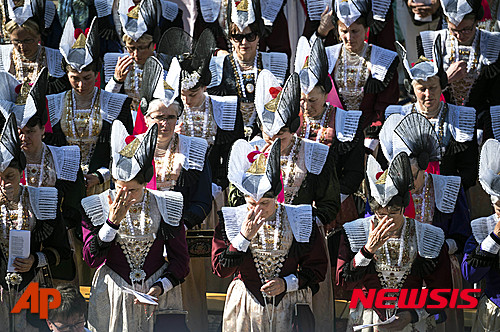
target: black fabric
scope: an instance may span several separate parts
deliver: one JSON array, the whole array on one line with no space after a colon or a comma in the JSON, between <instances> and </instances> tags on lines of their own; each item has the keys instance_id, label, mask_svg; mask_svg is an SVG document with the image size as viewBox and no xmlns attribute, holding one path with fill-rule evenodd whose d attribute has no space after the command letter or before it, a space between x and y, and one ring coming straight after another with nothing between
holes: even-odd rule
<instances>
[{"instance_id":1,"label":"black fabric","mask_svg":"<svg viewBox=\"0 0 500 332\"><path fill-rule=\"evenodd\" d=\"M362 130L359 125L355 138L350 142L341 142L335 137L330 149L332 150L334 158L336 170L339 180L341 194L349 195L354 193L358 190L360 185L364 178L364 160L365 156L364 147L364 135Z\"/></svg>"},{"instance_id":2,"label":"black fabric","mask_svg":"<svg viewBox=\"0 0 500 332\"><path fill-rule=\"evenodd\" d=\"M471 266L475 268L488 267L498 268L499 266L498 254L492 254L481 249L479 244L474 251L468 255L466 259L467 263L471 265Z\"/></svg>"},{"instance_id":3,"label":"black fabric","mask_svg":"<svg viewBox=\"0 0 500 332\"><path fill-rule=\"evenodd\" d=\"M365 93L371 93L376 94L380 93L385 90L393 78L397 71L398 65L400 60L396 57L389 67L383 81L373 78L371 73L367 80L364 87Z\"/></svg>"}]
</instances>

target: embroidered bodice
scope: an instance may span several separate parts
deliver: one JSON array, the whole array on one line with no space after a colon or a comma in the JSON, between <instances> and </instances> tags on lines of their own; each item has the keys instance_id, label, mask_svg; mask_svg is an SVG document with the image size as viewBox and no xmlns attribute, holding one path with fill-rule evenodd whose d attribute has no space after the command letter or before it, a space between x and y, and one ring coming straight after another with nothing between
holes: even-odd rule
<instances>
[{"instance_id":1,"label":"embroidered bodice","mask_svg":"<svg viewBox=\"0 0 500 332\"><path fill-rule=\"evenodd\" d=\"M132 67L125 79L123 87L125 92L132 100L131 107L133 110L137 110L141 99L140 94L140 89L142 81L142 69L134 61Z\"/></svg>"},{"instance_id":2,"label":"embroidered bodice","mask_svg":"<svg viewBox=\"0 0 500 332\"><path fill-rule=\"evenodd\" d=\"M343 45L335 66L334 73L334 79L337 86L339 94L342 98L346 110L359 110L360 105L364 95L364 87L370 74L369 65L371 53L371 48L366 42L361 55L348 51Z\"/></svg>"},{"instance_id":3,"label":"embroidered bodice","mask_svg":"<svg viewBox=\"0 0 500 332\"><path fill-rule=\"evenodd\" d=\"M411 194L412 196L415 208L415 220L428 224L432 224L435 210L435 201L433 181L432 176L427 173L424 173L424 185L418 193Z\"/></svg>"},{"instance_id":4,"label":"embroidered bodice","mask_svg":"<svg viewBox=\"0 0 500 332\"><path fill-rule=\"evenodd\" d=\"M275 220L265 222L260 229L255 237L251 240L250 248L257 270L263 284L268 280L270 280L278 276L292 244L294 237L288 219L286 212L283 206L279 205L275 216Z\"/></svg>"},{"instance_id":5,"label":"embroidered bodice","mask_svg":"<svg viewBox=\"0 0 500 332\"><path fill-rule=\"evenodd\" d=\"M194 108L186 107L181 117L181 120L184 124L185 135L188 136L206 139L210 146L214 143L217 130L217 125L214 118L213 111L213 107L211 99L206 95L204 101L200 107Z\"/></svg>"},{"instance_id":6,"label":"embroidered bodice","mask_svg":"<svg viewBox=\"0 0 500 332\"><path fill-rule=\"evenodd\" d=\"M156 237L160 223L162 219L156 203L152 197L149 191L145 191L144 198L142 202L132 205L127 213L126 217L122 219L117 237L117 241L124 253L131 270L130 279L134 282L140 282L145 278L146 274L143 269L143 266L150 249Z\"/></svg>"},{"instance_id":7,"label":"embroidered bodice","mask_svg":"<svg viewBox=\"0 0 500 332\"><path fill-rule=\"evenodd\" d=\"M38 48L38 52L34 61L31 61L26 58L14 48L13 49L11 55L11 67L9 72L15 76L17 80L21 82L34 83L36 80L42 68L47 66L46 52L44 47L40 46Z\"/></svg>"},{"instance_id":8,"label":"embroidered bodice","mask_svg":"<svg viewBox=\"0 0 500 332\"><path fill-rule=\"evenodd\" d=\"M77 110L74 105L76 104L73 90L66 92L64 107L62 111L61 122L61 128L69 145L75 145L79 146L81 153L81 166L84 173L88 172L90 161L95 147L102 129L103 121L100 108L100 90L95 87L91 109L83 109Z\"/></svg>"},{"instance_id":9,"label":"embroidered bodice","mask_svg":"<svg viewBox=\"0 0 500 332\"><path fill-rule=\"evenodd\" d=\"M327 104L320 118L316 119L310 118L304 114L303 118L303 122L301 130L301 137L314 140L317 142L325 144L332 143L327 141L327 130L330 124L331 117L335 115L334 109L336 108L331 105Z\"/></svg>"},{"instance_id":10,"label":"embroidered bodice","mask_svg":"<svg viewBox=\"0 0 500 332\"><path fill-rule=\"evenodd\" d=\"M40 163L29 163L26 165L25 172L26 181L27 185L35 187L54 187L57 179L57 173L54 161L50 149L43 143L43 149L41 158Z\"/></svg>"},{"instance_id":11,"label":"embroidered bodice","mask_svg":"<svg viewBox=\"0 0 500 332\"><path fill-rule=\"evenodd\" d=\"M285 200L285 204L292 204L293 200L297 194L307 173L307 170L305 162L305 145L302 139L294 137L292 139L292 147L290 153L286 156L281 156L281 166L283 174L283 180Z\"/></svg>"},{"instance_id":12,"label":"embroidered bodice","mask_svg":"<svg viewBox=\"0 0 500 332\"><path fill-rule=\"evenodd\" d=\"M448 67L454 62L463 61L467 64L467 72L464 78L450 83L451 93L454 99L454 104L462 106L468 102L471 89L479 75L478 65L480 53L478 47L479 35L480 33L478 28L473 42L471 46L459 45L457 39L453 36L449 34L450 44L447 51L449 55L448 61L445 62L445 66Z\"/></svg>"},{"instance_id":13,"label":"embroidered bodice","mask_svg":"<svg viewBox=\"0 0 500 332\"><path fill-rule=\"evenodd\" d=\"M375 267L383 289L401 289L404 282L411 269L413 263L418 254L416 230L414 219L405 219L400 238L390 238L375 254Z\"/></svg>"},{"instance_id":14,"label":"embroidered bodice","mask_svg":"<svg viewBox=\"0 0 500 332\"><path fill-rule=\"evenodd\" d=\"M29 210L30 203L27 190L22 186L20 187L21 193L19 203L14 203L10 202L0 206L0 212L2 220L1 223L1 230L0 243L1 249L6 258L8 258L9 246L9 235L11 230L33 230L35 223L35 215Z\"/></svg>"}]
</instances>

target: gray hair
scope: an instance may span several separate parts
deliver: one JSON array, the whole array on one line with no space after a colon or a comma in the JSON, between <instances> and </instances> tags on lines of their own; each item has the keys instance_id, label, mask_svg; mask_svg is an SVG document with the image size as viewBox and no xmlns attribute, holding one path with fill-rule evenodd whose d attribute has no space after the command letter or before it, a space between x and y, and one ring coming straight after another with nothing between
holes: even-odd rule
<instances>
[{"instance_id":1,"label":"gray hair","mask_svg":"<svg viewBox=\"0 0 500 332\"><path fill-rule=\"evenodd\" d=\"M163 105L167 108L173 105L177 106L177 117L178 117L182 114L182 110L181 106L179 102L175 100L169 105L167 106L162 99L155 99L149 103L147 110L146 115L148 115L155 111L159 110Z\"/></svg>"}]
</instances>

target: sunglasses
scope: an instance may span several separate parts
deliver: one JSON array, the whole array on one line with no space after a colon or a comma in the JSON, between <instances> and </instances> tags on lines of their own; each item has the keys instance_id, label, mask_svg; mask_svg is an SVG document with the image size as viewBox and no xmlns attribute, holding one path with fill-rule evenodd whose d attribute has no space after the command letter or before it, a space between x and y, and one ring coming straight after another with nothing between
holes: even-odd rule
<instances>
[{"instance_id":1,"label":"sunglasses","mask_svg":"<svg viewBox=\"0 0 500 332\"><path fill-rule=\"evenodd\" d=\"M258 35L256 32L250 32L252 33L244 34L231 34L231 38L234 40L238 41L240 43L245 39L249 42L254 42L256 39Z\"/></svg>"}]
</instances>

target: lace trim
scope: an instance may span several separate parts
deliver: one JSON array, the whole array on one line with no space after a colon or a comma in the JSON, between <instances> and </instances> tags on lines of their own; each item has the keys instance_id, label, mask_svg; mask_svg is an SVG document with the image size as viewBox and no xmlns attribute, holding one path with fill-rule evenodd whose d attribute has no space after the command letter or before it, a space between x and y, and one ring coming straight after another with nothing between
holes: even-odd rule
<instances>
[{"instance_id":1,"label":"lace trim","mask_svg":"<svg viewBox=\"0 0 500 332\"><path fill-rule=\"evenodd\" d=\"M356 253L360 251L363 246L367 243L370 227L370 220L374 217L366 217L368 218L363 218L352 221L345 224L343 226L344 229L348 238L350 247L352 252Z\"/></svg>"},{"instance_id":2,"label":"lace trim","mask_svg":"<svg viewBox=\"0 0 500 332\"><path fill-rule=\"evenodd\" d=\"M55 4L51 1L46 1L45 4L45 13L44 17L45 23L45 28L49 28L52 24L56 13L56 8Z\"/></svg>"},{"instance_id":3,"label":"lace trim","mask_svg":"<svg viewBox=\"0 0 500 332\"><path fill-rule=\"evenodd\" d=\"M308 13L310 19L314 21L318 21L321 19L321 15L324 10L325 10L326 6L330 6L331 8L331 2L324 0L308 0L306 1L307 5L307 9Z\"/></svg>"},{"instance_id":4,"label":"lace trim","mask_svg":"<svg viewBox=\"0 0 500 332\"><path fill-rule=\"evenodd\" d=\"M285 53L271 52L267 53L263 52L260 52L263 66L263 69L267 69L272 72L279 82L280 84L284 84L286 72L288 68L288 57Z\"/></svg>"},{"instance_id":5,"label":"lace trim","mask_svg":"<svg viewBox=\"0 0 500 332\"><path fill-rule=\"evenodd\" d=\"M65 95L66 97L66 92L67 91L52 95L46 95L47 99L49 116L52 127L53 126L59 122L61 118L63 107L64 109Z\"/></svg>"},{"instance_id":6,"label":"lace trim","mask_svg":"<svg viewBox=\"0 0 500 332\"><path fill-rule=\"evenodd\" d=\"M457 176L446 176L433 174L429 174L432 176L434 189L436 206L438 210L444 213L453 213L454 211L457 199L460 189L461 182L461 178Z\"/></svg>"},{"instance_id":7,"label":"lace trim","mask_svg":"<svg viewBox=\"0 0 500 332\"><path fill-rule=\"evenodd\" d=\"M283 4L284 0L267 0L269 1L265 1L261 2L261 6L262 10L261 9L263 19L265 24L269 26L273 24Z\"/></svg>"},{"instance_id":8,"label":"lace trim","mask_svg":"<svg viewBox=\"0 0 500 332\"><path fill-rule=\"evenodd\" d=\"M11 54L13 49L13 45L0 45L0 70L7 72L10 70L11 64Z\"/></svg>"},{"instance_id":9,"label":"lace trim","mask_svg":"<svg viewBox=\"0 0 500 332\"><path fill-rule=\"evenodd\" d=\"M162 16L169 21L173 21L177 16L179 11L178 6L177 4L170 1L161 0L162 14Z\"/></svg>"},{"instance_id":10,"label":"lace trim","mask_svg":"<svg viewBox=\"0 0 500 332\"><path fill-rule=\"evenodd\" d=\"M212 23L216 21L219 16L219 13L221 8L221 4L222 0L200 0L200 7L201 11L204 21L208 23Z\"/></svg>"},{"instance_id":11,"label":"lace trim","mask_svg":"<svg viewBox=\"0 0 500 332\"><path fill-rule=\"evenodd\" d=\"M420 256L427 259L433 259L438 257L445 239L443 230L437 227L427 224L418 222L414 222L416 230L418 251Z\"/></svg>"},{"instance_id":12,"label":"lace trim","mask_svg":"<svg viewBox=\"0 0 500 332\"><path fill-rule=\"evenodd\" d=\"M52 154L52 158L54 162L58 179L75 182L77 178L77 174L80 167L80 151L79 147L75 145L76 146L62 146L64 147L47 146Z\"/></svg>"},{"instance_id":13,"label":"lace trim","mask_svg":"<svg viewBox=\"0 0 500 332\"><path fill-rule=\"evenodd\" d=\"M247 212L248 212L246 204L236 207L222 207L222 215L223 213L225 231L228 239L231 243L236 237L239 233L241 229L241 226L245 219Z\"/></svg>"},{"instance_id":14,"label":"lace trim","mask_svg":"<svg viewBox=\"0 0 500 332\"><path fill-rule=\"evenodd\" d=\"M120 94L108 92L104 90L101 90L100 97L100 109L107 115L102 118L107 122L111 123L118 117L122 110L123 105L128 96L124 94Z\"/></svg>"},{"instance_id":15,"label":"lace trim","mask_svg":"<svg viewBox=\"0 0 500 332\"><path fill-rule=\"evenodd\" d=\"M94 4L96 8L97 16L99 18L105 17L111 15L112 11L113 1L111 0L94 0Z\"/></svg>"},{"instance_id":16,"label":"lace trim","mask_svg":"<svg viewBox=\"0 0 500 332\"><path fill-rule=\"evenodd\" d=\"M201 138L195 137L190 137L182 135L178 135L179 137L179 151L185 158L182 167L187 170L193 169L199 171L203 171L205 159L208 147L208 144L206 140Z\"/></svg>"},{"instance_id":17,"label":"lace trim","mask_svg":"<svg viewBox=\"0 0 500 332\"><path fill-rule=\"evenodd\" d=\"M500 34L496 33L488 32L489 31L480 30L480 53L479 62L485 65L490 65L497 62L500 51Z\"/></svg>"},{"instance_id":18,"label":"lace trim","mask_svg":"<svg viewBox=\"0 0 500 332\"><path fill-rule=\"evenodd\" d=\"M490 107L490 111L492 126L493 134L495 139L500 140L500 106L492 106Z\"/></svg>"},{"instance_id":19,"label":"lace trim","mask_svg":"<svg viewBox=\"0 0 500 332\"><path fill-rule=\"evenodd\" d=\"M59 78L65 75L65 73L63 69L61 64L62 64L63 55L61 54L59 50L54 49L46 47L45 48L47 65L50 75L56 78Z\"/></svg>"},{"instance_id":20,"label":"lace trim","mask_svg":"<svg viewBox=\"0 0 500 332\"><path fill-rule=\"evenodd\" d=\"M99 226L105 223L109 214L109 199L111 192L109 189L100 194L89 196L85 198L81 201L82 206L86 214L90 219L94 226Z\"/></svg>"},{"instance_id":21,"label":"lace trim","mask_svg":"<svg viewBox=\"0 0 500 332\"><path fill-rule=\"evenodd\" d=\"M223 97L219 96L215 96L209 95L212 103L212 110L215 121L218 127L223 130L230 131L234 130L236 120L238 103L238 96L225 96Z\"/></svg>"},{"instance_id":22,"label":"lace trim","mask_svg":"<svg viewBox=\"0 0 500 332\"><path fill-rule=\"evenodd\" d=\"M472 233L475 239L478 244L482 243L489 235L494 229L498 221L495 214L489 216L476 219L471 222Z\"/></svg>"},{"instance_id":23,"label":"lace trim","mask_svg":"<svg viewBox=\"0 0 500 332\"><path fill-rule=\"evenodd\" d=\"M218 86L221 84L223 75L223 66L226 55L222 56L215 56L211 58L209 66L210 71L212 74L212 78L210 84L206 87L209 88Z\"/></svg>"},{"instance_id":24,"label":"lace trim","mask_svg":"<svg viewBox=\"0 0 500 332\"><path fill-rule=\"evenodd\" d=\"M329 151L329 146L306 139L302 139L305 149L305 162L307 171L318 176L321 172L327 159Z\"/></svg>"},{"instance_id":25,"label":"lace trim","mask_svg":"<svg viewBox=\"0 0 500 332\"><path fill-rule=\"evenodd\" d=\"M284 204L283 205L285 208L286 214L293 233L295 238L297 242L302 243L308 243L312 232L313 221L312 220L312 205L296 205L296 206Z\"/></svg>"},{"instance_id":26,"label":"lace trim","mask_svg":"<svg viewBox=\"0 0 500 332\"><path fill-rule=\"evenodd\" d=\"M385 21L386 16L392 1L382 0L372 0L372 6L373 18L376 20L381 21Z\"/></svg>"},{"instance_id":27,"label":"lace trim","mask_svg":"<svg viewBox=\"0 0 500 332\"><path fill-rule=\"evenodd\" d=\"M370 45L371 47L371 58L370 56L371 67L370 71L373 78L378 80L384 82L385 77L387 74L389 68L394 61L397 56L397 53L374 45Z\"/></svg>"},{"instance_id":28,"label":"lace trim","mask_svg":"<svg viewBox=\"0 0 500 332\"><path fill-rule=\"evenodd\" d=\"M108 83L113 77L118 60L119 57L123 57L127 55L128 54L122 53L106 53L105 55L104 53L103 64L105 82Z\"/></svg>"},{"instance_id":29,"label":"lace trim","mask_svg":"<svg viewBox=\"0 0 500 332\"><path fill-rule=\"evenodd\" d=\"M357 132L360 118L362 114L362 111L346 111L336 107L335 124L335 128L337 139L342 142L349 142L353 140Z\"/></svg>"},{"instance_id":30,"label":"lace trim","mask_svg":"<svg viewBox=\"0 0 500 332\"><path fill-rule=\"evenodd\" d=\"M459 106L447 104L449 109L448 116L449 122L451 125L451 132L455 140L460 143L461 143L473 140L474 129L476 121L476 113L475 109L471 107Z\"/></svg>"},{"instance_id":31,"label":"lace trim","mask_svg":"<svg viewBox=\"0 0 500 332\"><path fill-rule=\"evenodd\" d=\"M330 46L325 48L328 60L328 73L332 73L335 67L335 66L340 54L340 52L342 49L342 44L335 44L337 45Z\"/></svg>"},{"instance_id":32,"label":"lace trim","mask_svg":"<svg viewBox=\"0 0 500 332\"><path fill-rule=\"evenodd\" d=\"M424 31L420 32L420 35L422 43L423 50L424 52L424 56L429 59L433 59L433 48L434 42L438 35L441 35L441 40L443 44L442 46L445 46L445 42L447 38L447 31L445 30L442 30L438 31Z\"/></svg>"},{"instance_id":33,"label":"lace trim","mask_svg":"<svg viewBox=\"0 0 500 332\"><path fill-rule=\"evenodd\" d=\"M160 213L163 219L163 221L172 226L178 226L180 221L182 217L183 209L183 197L181 193L172 191L165 191L149 190L149 191L155 199Z\"/></svg>"},{"instance_id":34,"label":"lace trim","mask_svg":"<svg viewBox=\"0 0 500 332\"><path fill-rule=\"evenodd\" d=\"M32 210L38 220L44 220L55 219L57 214L58 198L58 192L56 188L52 187L37 187L25 186L28 190L28 194Z\"/></svg>"}]
</instances>

